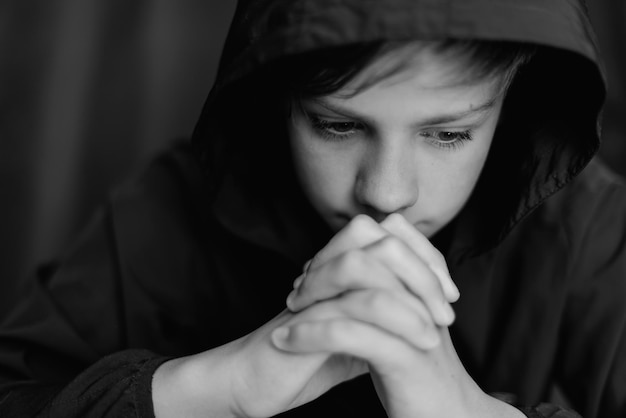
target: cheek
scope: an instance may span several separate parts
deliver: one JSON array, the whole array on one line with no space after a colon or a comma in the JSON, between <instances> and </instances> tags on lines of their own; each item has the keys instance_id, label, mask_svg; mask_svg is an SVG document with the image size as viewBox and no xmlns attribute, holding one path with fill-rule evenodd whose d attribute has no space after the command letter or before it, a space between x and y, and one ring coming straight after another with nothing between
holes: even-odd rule
<instances>
[{"instance_id":1,"label":"cheek","mask_svg":"<svg viewBox=\"0 0 626 418\"><path fill-rule=\"evenodd\" d=\"M451 218L457 214L470 196L477 182L485 162L489 147L489 143L470 149L460 150L465 152L451 154L449 159L442 161L429 172L428 178L422 184L422 197L426 200L425 204L431 207L431 210L439 211L442 217Z\"/></svg>"},{"instance_id":2,"label":"cheek","mask_svg":"<svg viewBox=\"0 0 626 418\"><path fill-rule=\"evenodd\" d=\"M351 180L355 176L350 176L350 164L340 161L337 153L328 152L323 146L316 146L316 141L301 134L292 138L291 143L295 172L304 191L311 202L319 211L324 212L334 206L339 206L346 202L351 192Z\"/></svg>"},{"instance_id":3,"label":"cheek","mask_svg":"<svg viewBox=\"0 0 626 418\"><path fill-rule=\"evenodd\" d=\"M329 164L325 161L317 156L309 154L309 158L301 159L297 171L301 183L310 195L320 196L329 195L335 195L341 187L334 179L338 176L335 173L337 168L333 164Z\"/></svg>"},{"instance_id":4,"label":"cheek","mask_svg":"<svg viewBox=\"0 0 626 418\"><path fill-rule=\"evenodd\" d=\"M423 182L420 188L420 196L422 200L422 204L443 214L457 209L467 198L471 191L473 184L473 173L469 173L460 167L454 167L454 170L446 169L433 171L431 176Z\"/></svg>"},{"instance_id":5,"label":"cheek","mask_svg":"<svg viewBox=\"0 0 626 418\"><path fill-rule=\"evenodd\" d=\"M476 148L464 158L457 162L454 172L456 188L458 192L459 192L467 197L472 191L477 182L486 160L489 148L489 144Z\"/></svg>"}]
</instances>

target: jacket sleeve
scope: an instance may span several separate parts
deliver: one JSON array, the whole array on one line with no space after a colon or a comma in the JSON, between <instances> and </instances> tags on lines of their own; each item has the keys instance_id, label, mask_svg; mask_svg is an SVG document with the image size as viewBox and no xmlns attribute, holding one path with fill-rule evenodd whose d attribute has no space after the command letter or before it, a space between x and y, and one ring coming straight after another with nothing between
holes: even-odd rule
<instances>
[{"instance_id":1,"label":"jacket sleeve","mask_svg":"<svg viewBox=\"0 0 626 418\"><path fill-rule=\"evenodd\" d=\"M104 357L89 367L82 373L67 383L18 383L7 387L1 392L0 415L7 418L33 416L60 417L154 417L151 393L152 374L165 359L148 351L138 350L127 350Z\"/></svg>"},{"instance_id":2,"label":"jacket sleeve","mask_svg":"<svg viewBox=\"0 0 626 418\"><path fill-rule=\"evenodd\" d=\"M532 418L580 418L580 415L573 411L566 409L562 407L550 404L545 403L534 407L521 407L520 409L527 417Z\"/></svg>"},{"instance_id":3,"label":"jacket sleeve","mask_svg":"<svg viewBox=\"0 0 626 418\"><path fill-rule=\"evenodd\" d=\"M127 349L120 282L107 214L101 214L95 221L79 244L58 267L39 269L36 279L25 284L15 308L0 324L0 417L44 416L55 417L152 416L151 382L153 371L168 358L148 351ZM86 302L91 306L88 310L83 307Z\"/></svg>"},{"instance_id":4,"label":"jacket sleeve","mask_svg":"<svg viewBox=\"0 0 626 418\"><path fill-rule=\"evenodd\" d=\"M516 396L510 393L491 393L492 396L517 408L529 418L581 418L580 415L573 411L560 406L548 403L543 403L533 406L523 406L519 404Z\"/></svg>"},{"instance_id":5,"label":"jacket sleeve","mask_svg":"<svg viewBox=\"0 0 626 418\"><path fill-rule=\"evenodd\" d=\"M18 301L8 315L0 319L0 417L44 416L53 417L152 416L151 378L158 366L170 358L190 353L190 347L206 347L207 341L197 339L207 334L206 327L196 334L187 324L204 315L192 307L207 305L204 294L193 304L197 288L193 280L206 277L204 253L191 237L194 221L190 219L189 211L196 208L195 196L200 194L199 187L192 180L200 177L184 146L179 147L154 161L133 180L115 192L106 206L97 215L76 243L57 263L38 269L34 277L24 282L16 297Z\"/></svg>"}]
</instances>

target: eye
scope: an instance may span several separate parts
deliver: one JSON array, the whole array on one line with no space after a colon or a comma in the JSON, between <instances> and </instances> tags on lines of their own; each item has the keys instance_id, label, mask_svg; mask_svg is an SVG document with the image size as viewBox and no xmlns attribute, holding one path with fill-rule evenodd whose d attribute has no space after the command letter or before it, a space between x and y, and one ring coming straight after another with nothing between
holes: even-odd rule
<instances>
[{"instance_id":1,"label":"eye","mask_svg":"<svg viewBox=\"0 0 626 418\"><path fill-rule=\"evenodd\" d=\"M309 116L311 124L315 131L325 138L335 140L346 139L363 129L363 125L361 123L353 121L334 121L322 119L318 117Z\"/></svg>"},{"instance_id":2,"label":"eye","mask_svg":"<svg viewBox=\"0 0 626 418\"><path fill-rule=\"evenodd\" d=\"M448 131L440 130L442 131L433 130L431 131L427 131L420 133L421 136L428 139L433 145L438 146L444 148L461 146L464 143L473 139L471 130L459 131Z\"/></svg>"},{"instance_id":3,"label":"eye","mask_svg":"<svg viewBox=\"0 0 626 418\"><path fill-rule=\"evenodd\" d=\"M342 134L348 133L354 130L358 125L354 122L329 122L324 125L325 129L332 132Z\"/></svg>"},{"instance_id":4,"label":"eye","mask_svg":"<svg viewBox=\"0 0 626 418\"><path fill-rule=\"evenodd\" d=\"M443 131L439 131L441 132L437 132L436 138L441 141L444 142L452 142L456 141L460 139L467 139L468 136L466 132L457 132Z\"/></svg>"}]
</instances>

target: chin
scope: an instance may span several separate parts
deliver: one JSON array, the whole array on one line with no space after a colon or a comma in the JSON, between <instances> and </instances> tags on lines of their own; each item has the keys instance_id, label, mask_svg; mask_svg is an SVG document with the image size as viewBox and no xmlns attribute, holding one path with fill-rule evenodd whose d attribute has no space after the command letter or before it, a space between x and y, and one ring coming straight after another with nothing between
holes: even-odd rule
<instances>
[{"instance_id":1,"label":"chin","mask_svg":"<svg viewBox=\"0 0 626 418\"><path fill-rule=\"evenodd\" d=\"M418 221L420 222L414 222L413 224L416 229L427 238L430 238L438 232L442 227L437 225L433 225L432 223L423 221Z\"/></svg>"}]
</instances>

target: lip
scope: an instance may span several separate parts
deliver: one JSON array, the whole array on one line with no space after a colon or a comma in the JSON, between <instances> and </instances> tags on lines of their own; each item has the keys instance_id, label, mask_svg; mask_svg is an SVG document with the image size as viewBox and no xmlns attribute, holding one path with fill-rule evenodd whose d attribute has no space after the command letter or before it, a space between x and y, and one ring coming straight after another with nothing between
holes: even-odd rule
<instances>
[{"instance_id":1,"label":"lip","mask_svg":"<svg viewBox=\"0 0 626 418\"><path fill-rule=\"evenodd\" d=\"M344 227L350 222L353 217L350 216L345 214L338 214L334 217L334 221L333 223L339 228L337 229L341 229Z\"/></svg>"},{"instance_id":2,"label":"lip","mask_svg":"<svg viewBox=\"0 0 626 418\"><path fill-rule=\"evenodd\" d=\"M439 228L437 230L433 230L436 224L433 223L432 220L423 219L410 223L415 229L428 238L429 238L435 234ZM332 223L331 228L338 231L345 227L354 217L361 213L350 215L343 212L336 212L332 219Z\"/></svg>"},{"instance_id":3,"label":"lip","mask_svg":"<svg viewBox=\"0 0 626 418\"><path fill-rule=\"evenodd\" d=\"M365 213L358 213L351 215L344 213L335 213L335 219L339 222L345 224L349 223L354 217L360 214L364 214L368 216L371 216ZM416 228L428 228L431 223L426 220L420 220L410 223Z\"/></svg>"},{"instance_id":4,"label":"lip","mask_svg":"<svg viewBox=\"0 0 626 418\"><path fill-rule=\"evenodd\" d=\"M339 212L336 216L337 220L341 221L342 222L350 222L353 217L357 215L351 216L350 216L346 214L340 213Z\"/></svg>"}]
</instances>

